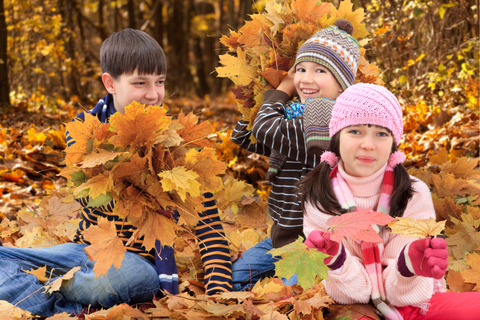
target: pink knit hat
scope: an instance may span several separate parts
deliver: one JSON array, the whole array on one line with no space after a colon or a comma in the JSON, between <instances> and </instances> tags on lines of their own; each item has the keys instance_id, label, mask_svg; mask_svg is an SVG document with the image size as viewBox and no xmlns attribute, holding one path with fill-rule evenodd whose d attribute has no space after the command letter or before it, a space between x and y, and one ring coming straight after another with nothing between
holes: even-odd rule
<instances>
[{"instance_id":1,"label":"pink knit hat","mask_svg":"<svg viewBox=\"0 0 480 320\"><path fill-rule=\"evenodd\" d=\"M346 89L337 99L333 108L329 128L330 137L332 137L343 128L354 125L365 124L378 125L389 129L393 134L397 146L403 133L403 129L402 110L398 101L392 93L382 86L373 84L358 83Z\"/></svg>"}]
</instances>

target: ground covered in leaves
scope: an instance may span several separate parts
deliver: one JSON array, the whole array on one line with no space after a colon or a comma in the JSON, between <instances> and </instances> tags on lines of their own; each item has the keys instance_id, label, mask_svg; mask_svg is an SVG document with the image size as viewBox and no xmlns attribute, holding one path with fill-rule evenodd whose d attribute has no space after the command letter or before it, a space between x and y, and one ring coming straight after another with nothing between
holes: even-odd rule
<instances>
[{"instance_id":1,"label":"ground covered in leaves","mask_svg":"<svg viewBox=\"0 0 480 320\"><path fill-rule=\"evenodd\" d=\"M451 262L447 276L449 290L459 292L480 290L480 172L478 168L478 111L465 104L450 108L426 109L420 104L406 107L406 133L400 146L407 155L406 164L411 174L423 180L431 189L438 220L447 220L445 233L449 247ZM66 180L57 174L65 167L65 124L82 109L76 103L62 105L56 111L25 105L15 107L15 121L4 113L0 130L0 190L1 240L5 246L42 247L71 241L78 222L77 217L66 215L48 215L52 211L71 210L74 203L65 203L59 195L67 198ZM305 289L299 286L287 287L276 277L257 284L250 292L229 293L208 297L204 296L202 267L196 241L192 233L180 233L175 241L180 278L180 294L164 298L147 305L133 307L121 305L108 310L90 311L84 319L135 319L166 318L183 319L204 318L295 319L333 319L342 314L349 315L352 320L366 314L379 319L370 306L336 306L326 294L322 284L317 281L312 287ZM269 187L264 178L269 159L241 150L229 141L231 130L239 118L234 96L230 94L214 100L188 99L167 100L165 104L174 118L182 110L186 115L190 111L199 116L200 121L208 119L214 128L208 138L215 147L218 157L226 162L228 169L223 178L223 186L216 197L234 259L267 236L271 222L268 217L266 202ZM69 275L51 282L40 269L35 272L44 281L46 290L55 291ZM0 302L0 311L13 312L12 306ZM20 319L26 314L18 309L11 319ZM58 315L50 319L70 319L65 315Z\"/></svg>"}]
</instances>

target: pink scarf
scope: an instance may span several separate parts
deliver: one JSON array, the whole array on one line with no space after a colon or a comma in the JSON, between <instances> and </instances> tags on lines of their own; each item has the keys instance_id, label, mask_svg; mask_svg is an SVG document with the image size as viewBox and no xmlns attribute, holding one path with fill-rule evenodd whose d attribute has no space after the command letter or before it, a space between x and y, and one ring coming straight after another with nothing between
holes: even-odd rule
<instances>
[{"instance_id":1,"label":"pink scarf","mask_svg":"<svg viewBox=\"0 0 480 320\"><path fill-rule=\"evenodd\" d=\"M386 298L382 275L383 268L381 264L381 257L383 253L383 243L372 243L361 241L361 247L366 270L371 280L372 286L371 298L376 308L389 320L403 320L403 318L395 307L390 306ZM341 207L349 212L354 212L357 208L352 194L346 182L339 172L337 164L332 170L329 176L332 188ZM390 198L393 190L394 178L394 173L392 165L388 164L386 168L382 184L381 195L377 207L373 210L389 214L390 209ZM381 237L382 232L377 225L373 225L373 227Z\"/></svg>"}]
</instances>

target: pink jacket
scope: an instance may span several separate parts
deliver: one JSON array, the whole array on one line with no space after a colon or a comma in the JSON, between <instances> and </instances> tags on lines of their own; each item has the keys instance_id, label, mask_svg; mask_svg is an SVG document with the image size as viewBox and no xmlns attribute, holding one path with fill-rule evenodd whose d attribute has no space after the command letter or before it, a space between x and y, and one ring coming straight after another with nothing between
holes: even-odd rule
<instances>
[{"instance_id":1,"label":"pink jacket","mask_svg":"<svg viewBox=\"0 0 480 320\"><path fill-rule=\"evenodd\" d=\"M434 279L418 276L414 276L410 278L404 277L397 271L397 260L400 253L406 244L416 240L416 238L406 237L391 233L385 229L382 238L384 245L384 250L382 258L384 285L387 299L391 305L399 307L404 306L416 306L423 307L430 299L434 293L445 291L445 279L438 281ZM344 264L340 269L328 271L328 278L325 282L327 292L336 302L341 304L368 303L371 297L372 285L364 266L360 244L349 238L342 241L346 250L346 259ZM340 162L339 171L349 186L358 208L363 208L375 207L380 197L382 181L386 166L374 174L368 177L352 177L345 173L342 162ZM426 184L412 176L414 194L408 204L403 216L415 219L421 219L436 218L430 192ZM326 221L332 216L321 212L310 203L306 203L304 215L304 232L307 238L311 231L318 229L323 231L327 229Z\"/></svg>"}]
</instances>

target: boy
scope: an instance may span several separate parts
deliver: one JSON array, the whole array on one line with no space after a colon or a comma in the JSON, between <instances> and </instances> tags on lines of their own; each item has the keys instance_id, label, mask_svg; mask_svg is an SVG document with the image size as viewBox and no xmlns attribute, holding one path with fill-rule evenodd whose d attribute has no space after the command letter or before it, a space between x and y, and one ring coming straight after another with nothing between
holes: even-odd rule
<instances>
[{"instance_id":1,"label":"boy","mask_svg":"<svg viewBox=\"0 0 480 320\"><path fill-rule=\"evenodd\" d=\"M341 92L353 84L360 59L358 43L351 37L353 27L350 22L339 18L333 26L320 30L302 45L298 51L295 64L276 90L266 90L264 101L255 119L252 131L246 130L246 123L241 118L232 134L232 141L247 150L268 156L273 153L284 155L285 161L278 159L279 164L271 180L272 185L268 201L270 215L274 221L271 231L271 238L266 239L247 251L232 265L234 290L243 290L263 277L274 275L274 263L277 259L266 253L273 248L281 247L294 241L300 236L304 237L302 229L303 223L303 214L296 193L296 184L319 163L321 153L328 148L329 142L328 126L334 102ZM304 105L304 116L291 120L285 119L287 103L296 93ZM251 133L258 141L255 145L249 140Z\"/></svg>"},{"instance_id":2,"label":"boy","mask_svg":"<svg viewBox=\"0 0 480 320\"><path fill-rule=\"evenodd\" d=\"M58 312L65 312L79 315L85 306L109 308L117 304L125 302L130 304L151 301L161 289L173 294L178 293L178 278L173 249L166 246L162 248L157 240L156 250L147 253L142 246L142 239L138 239L133 245L128 246L122 265L118 270L112 266L106 275L96 279L93 270L94 263L88 259L83 249L89 244L83 239L82 232L92 225L96 225L98 217L105 217L118 223L117 234L125 244L135 229L113 213L114 201L97 208L87 208L88 196L79 200L83 207L79 226L74 243L67 243L49 248L33 249L0 247L0 300L5 300L37 315L50 316ZM116 112L124 113L125 107L133 101L148 105L161 105L164 95L164 85L167 71L165 54L159 44L145 32L131 29L126 29L119 33L115 33L103 42L100 52L100 60L103 74L102 80L108 93L89 113L97 116L101 122L108 122L110 116ZM199 213L200 218L196 231L205 272L205 285L207 294L231 290L231 265L230 254L212 194L205 194L205 212ZM45 266L50 270L54 268L53 277L61 275L77 266L81 266L72 279L64 282L60 290L51 294L45 293L35 276L20 271ZM76 142L67 133L67 142L69 146ZM84 113L80 113L76 118L84 120ZM167 215L171 213L161 212Z\"/></svg>"}]
</instances>

